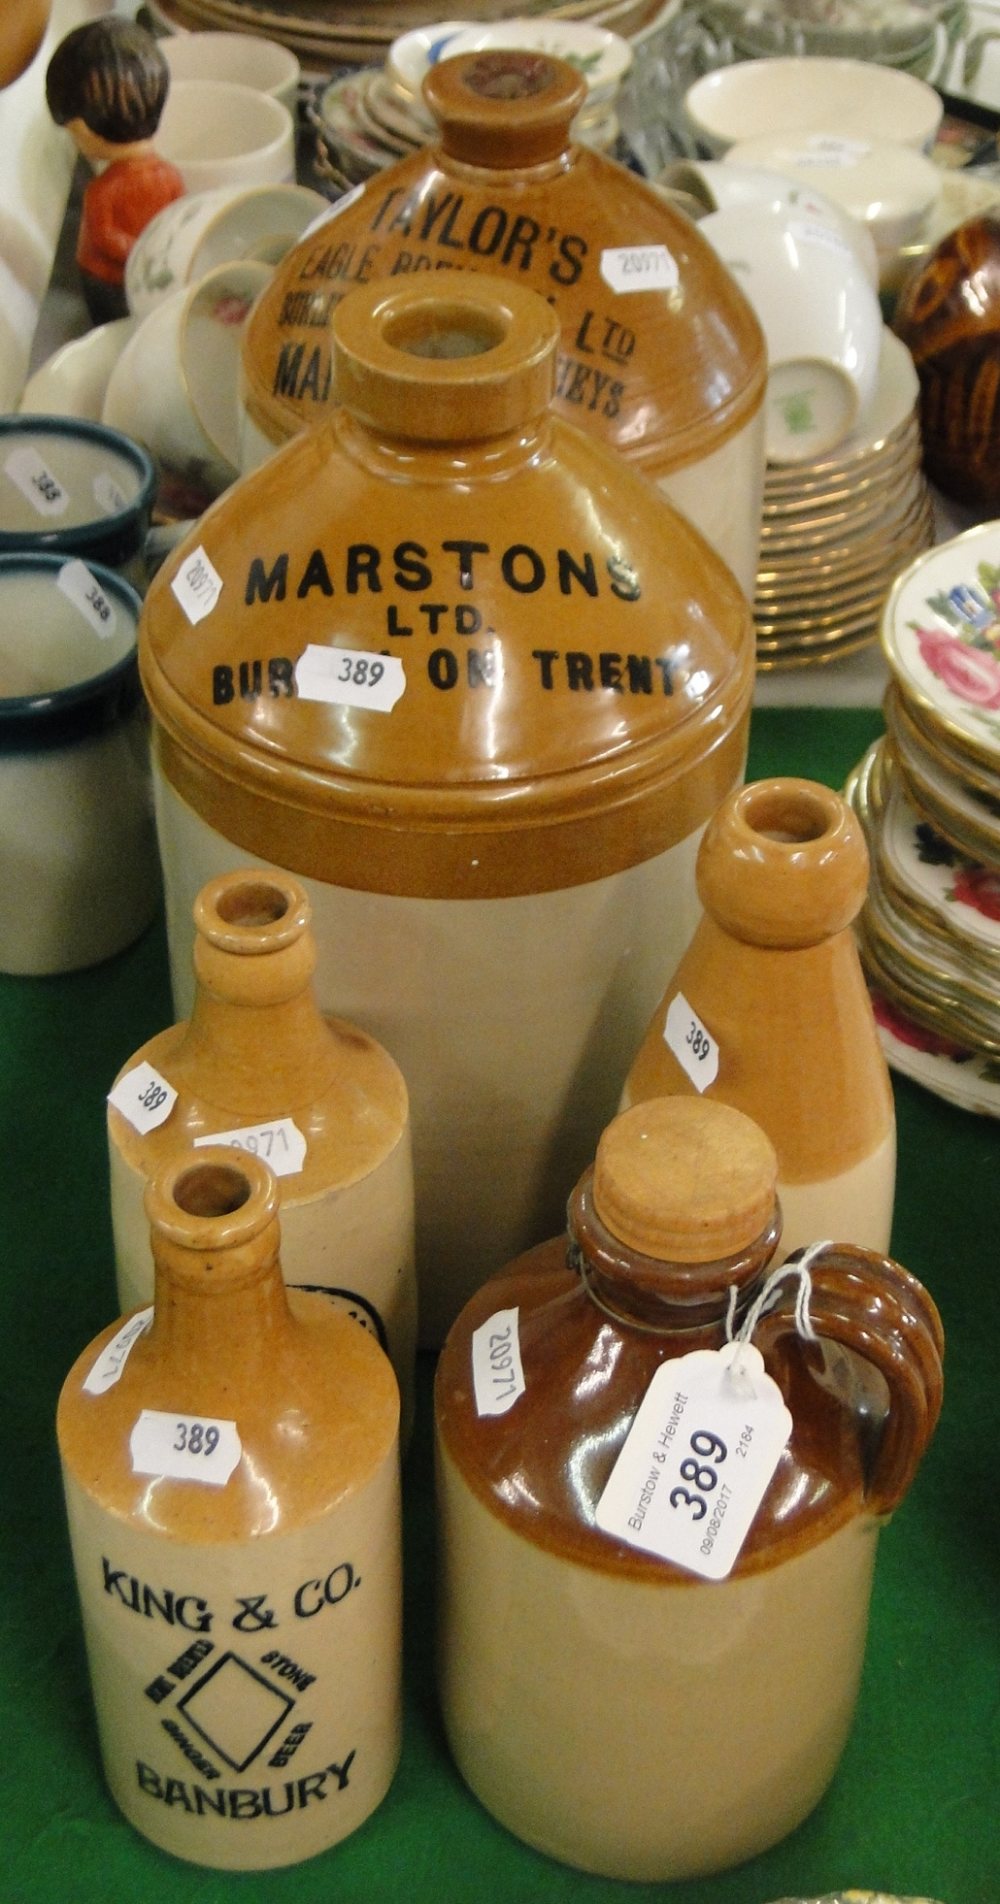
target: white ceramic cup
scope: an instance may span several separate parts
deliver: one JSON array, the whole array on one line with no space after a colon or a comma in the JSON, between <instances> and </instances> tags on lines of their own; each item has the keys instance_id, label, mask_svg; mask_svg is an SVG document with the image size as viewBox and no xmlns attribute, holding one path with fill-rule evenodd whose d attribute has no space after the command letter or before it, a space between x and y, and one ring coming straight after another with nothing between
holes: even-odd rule
<instances>
[{"instance_id":1,"label":"white ceramic cup","mask_svg":"<svg viewBox=\"0 0 1000 1904\"><path fill-rule=\"evenodd\" d=\"M684 96L684 114L697 140L712 156L719 156L734 143L760 137L819 132L847 138L887 141L929 151L943 116L943 100L931 85L907 72L861 60L800 56L752 60L711 71L695 82Z\"/></svg>"},{"instance_id":2,"label":"white ceramic cup","mask_svg":"<svg viewBox=\"0 0 1000 1904\"><path fill-rule=\"evenodd\" d=\"M857 254L873 284L878 284L878 262L875 246L868 231L823 192L764 166L731 162L732 154L726 154L724 160L678 160L667 165L654 183L677 197L685 210L700 220L708 213L742 208L767 209L783 217L795 213L830 225Z\"/></svg>"},{"instance_id":3,"label":"white ceramic cup","mask_svg":"<svg viewBox=\"0 0 1000 1904\"><path fill-rule=\"evenodd\" d=\"M160 889L149 774L148 740L135 654L140 599L118 573L66 553L0 554L0 889L0 971L37 976L78 969L109 957L133 941L153 917Z\"/></svg>"},{"instance_id":4,"label":"white ceramic cup","mask_svg":"<svg viewBox=\"0 0 1000 1904\"><path fill-rule=\"evenodd\" d=\"M178 289L142 319L126 345L109 380L103 418L147 447L157 469L160 507L171 516L195 516L236 478L239 464L237 392L242 331L257 294L270 279L270 268L258 260L235 260L218 267L195 285Z\"/></svg>"},{"instance_id":5,"label":"white ceramic cup","mask_svg":"<svg viewBox=\"0 0 1000 1904\"><path fill-rule=\"evenodd\" d=\"M232 187L188 195L165 207L140 234L126 263L125 288L130 311L143 317L179 287L195 282L218 264L246 256L261 257L266 263L276 263L318 215L330 208L327 200L307 187L287 183L246 188Z\"/></svg>"},{"instance_id":6,"label":"white ceramic cup","mask_svg":"<svg viewBox=\"0 0 1000 1904\"><path fill-rule=\"evenodd\" d=\"M773 136L736 143L725 155L725 165L762 166L807 190L821 193L869 230L878 255L888 257L918 237L941 197L944 172L923 153L903 145L814 134Z\"/></svg>"},{"instance_id":7,"label":"white ceramic cup","mask_svg":"<svg viewBox=\"0 0 1000 1904\"><path fill-rule=\"evenodd\" d=\"M198 30L169 35L158 42L171 74L171 83L193 79L232 82L274 96L294 115L301 73L300 64L293 51L275 40L249 33Z\"/></svg>"},{"instance_id":8,"label":"white ceramic cup","mask_svg":"<svg viewBox=\"0 0 1000 1904\"><path fill-rule=\"evenodd\" d=\"M793 209L789 213L743 208L710 214L698 227L739 282L758 315L767 341L769 367L765 425L766 454L772 463L812 462L848 435L857 424L875 391L883 329L878 294L855 251L830 227Z\"/></svg>"},{"instance_id":9,"label":"white ceramic cup","mask_svg":"<svg viewBox=\"0 0 1000 1904\"><path fill-rule=\"evenodd\" d=\"M222 80L182 79L171 86L157 133L157 150L178 169L190 194L232 185L245 186L293 181L295 177L295 133L291 113L280 100L252 88Z\"/></svg>"}]
</instances>

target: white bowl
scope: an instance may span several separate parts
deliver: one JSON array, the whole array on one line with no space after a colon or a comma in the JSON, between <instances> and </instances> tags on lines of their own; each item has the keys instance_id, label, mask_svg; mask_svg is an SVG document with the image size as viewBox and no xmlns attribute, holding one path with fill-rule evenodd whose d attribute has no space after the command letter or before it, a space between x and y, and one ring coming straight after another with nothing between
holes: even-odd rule
<instances>
[{"instance_id":1,"label":"white bowl","mask_svg":"<svg viewBox=\"0 0 1000 1904\"><path fill-rule=\"evenodd\" d=\"M867 229L822 192L781 173L760 166L731 162L731 153L722 160L678 160L667 165L655 181L656 188L681 195L684 209L699 220L707 213L745 207L810 218L829 224L858 255L874 286L879 282L879 266L875 245Z\"/></svg>"},{"instance_id":2,"label":"white bowl","mask_svg":"<svg viewBox=\"0 0 1000 1904\"><path fill-rule=\"evenodd\" d=\"M199 31L168 35L158 43L170 70L171 84L192 79L219 80L239 84L274 96L294 114L301 72L299 61L291 50L278 42L258 35L224 31Z\"/></svg>"},{"instance_id":3,"label":"white bowl","mask_svg":"<svg viewBox=\"0 0 1000 1904\"><path fill-rule=\"evenodd\" d=\"M70 417L96 422L101 418L108 380L125 344L135 327L135 318L128 317L97 326L82 336L68 341L36 370L25 385L18 408L22 412Z\"/></svg>"},{"instance_id":4,"label":"white bowl","mask_svg":"<svg viewBox=\"0 0 1000 1904\"><path fill-rule=\"evenodd\" d=\"M856 252L828 225L796 213L742 208L710 214L698 227L734 275L756 311L767 341L769 368L765 418L765 446L771 463L812 462L852 432L876 391L883 325L877 292Z\"/></svg>"},{"instance_id":5,"label":"white bowl","mask_svg":"<svg viewBox=\"0 0 1000 1904\"><path fill-rule=\"evenodd\" d=\"M886 257L917 238L941 196L943 173L925 154L904 145L810 134L796 136L768 137L737 143L727 151L724 162L769 168L806 188L821 191L870 231L877 251Z\"/></svg>"},{"instance_id":6,"label":"white bowl","mask_svg":"<svg viewBox=\"0 0 1000 1904\"><path fill-rule=\"evenodd\" d=\"M295 173L295 133L291 113L278 99L249 87L220 80L178 80L170 89L157 134L157 151L178 168L189 194L235 185L245 186L294 181Z\"/></svg>"},{"instance_id":7,"label":"white bowl","mask_svg":"<svg viewBox=\"0 0 1000 1904\"><path fill-rule=\"evenodd\" d=\"M936 136L944 112L941 97L932 86L908 73L865 61L804 56L747 61L713 71L700 78L684 95L684 110L695 137L716 157L737 142L760 137L819 132L872 141L887 141L928 151Z\"/></svg>"}]
</instances>

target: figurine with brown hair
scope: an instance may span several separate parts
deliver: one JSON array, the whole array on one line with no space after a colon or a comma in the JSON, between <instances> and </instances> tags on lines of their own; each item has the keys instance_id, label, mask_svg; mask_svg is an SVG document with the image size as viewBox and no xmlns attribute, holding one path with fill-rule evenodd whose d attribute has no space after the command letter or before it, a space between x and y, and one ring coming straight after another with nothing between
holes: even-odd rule
<instances>
[{"instance_id":1,"label":"figurine with brown hair","mask_svg":"<svg viewBox=\"0 0 1000 1904\"><path fill-rule=\"evenodd\" d=\"M50 113L57 124L66 126L83 157L100 170L85 188L76 255L88 310L96 323L125 315L124 266L135 239L160 209L185 193L179 171L155 152L153 142L168 91L169 70L154 36L133 22L116 16L83 24L65 37L56 49L46 71L46 95Z\"/></svg>"}]
</instances>

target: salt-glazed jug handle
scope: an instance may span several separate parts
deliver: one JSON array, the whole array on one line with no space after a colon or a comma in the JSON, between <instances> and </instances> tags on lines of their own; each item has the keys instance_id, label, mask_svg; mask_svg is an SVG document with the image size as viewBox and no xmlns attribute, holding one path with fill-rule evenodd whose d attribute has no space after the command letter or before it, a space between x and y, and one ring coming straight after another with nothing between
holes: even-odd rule
<instances>
[{"instance_id":1,"label":"salt-glazed jug handle","mask_svg":"<svg viewBox=\"0 0 1000 1904\"><path fill-rule=\"evenodd\" d=\"M906 1495L935 1428L942 1402L944 1333L936 1304L918 1280L893 1260L857 1246L830 1244L809 1257L809 1322L818 1339L843 1345L872 1366L884 1380L889 1396L865 1490L866 1505L874 1515L890 1515ZM760 1320L753 1339L762 1351L798 1329L795 1278L782 1285L778 1301ZM794 1254L785 1267L795 1267Z\"/></svg>"}]
</instances>

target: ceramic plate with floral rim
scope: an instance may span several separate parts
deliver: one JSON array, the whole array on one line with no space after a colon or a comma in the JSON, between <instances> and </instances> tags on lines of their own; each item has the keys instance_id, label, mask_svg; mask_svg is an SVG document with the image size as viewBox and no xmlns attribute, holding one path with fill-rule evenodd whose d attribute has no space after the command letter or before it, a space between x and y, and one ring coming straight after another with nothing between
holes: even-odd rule
<instances>
[{"instance_id":1,"label":"ceramic plate with floral rim","mask_svg":"<svg viewBox=\"0 0 1000 1904\"><path fill-rule=\"evenodd\" d=\"M909 696L962 747L994 764L1000 760L1000 521L991 521L969 530L921 556L897 579L886 607L881 630L883 650L904 694Z\"/></svg>"},{"instance_id":2,"label":"ceramic plate with floral rim","mask_svg":"<svg viewBox=\"0 0 1000 1904\"><path fill-rule=\"evenodd\" d=\"M891 783L879 830L878 842L891 875L918 904L926 907L959 939L966 939L1000 959L1000 872L960 854L914 807L897 778Z\"/></svg>"},{"instance_id":3,"label":"ceramic plate with floral rim","mask_svg":"<svg viewBox=\"0 0 1000 1904\"><path fill-rule=\"evenodd\" d=\"M883 1050L891 1067L951 1103L978 1114L1000 1116L1000 1059L958 1044L918 1024L898 1007L872 988L872 1002Z\"/></svg>"}]
</instances>

